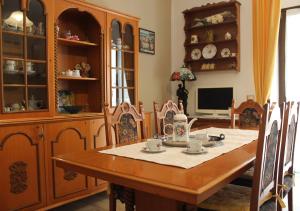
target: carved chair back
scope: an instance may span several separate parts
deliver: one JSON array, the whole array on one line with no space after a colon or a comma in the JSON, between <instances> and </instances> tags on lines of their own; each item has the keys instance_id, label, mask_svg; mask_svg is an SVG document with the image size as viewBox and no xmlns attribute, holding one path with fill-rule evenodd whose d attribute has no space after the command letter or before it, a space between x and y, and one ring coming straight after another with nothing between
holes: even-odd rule
<instances>
[{"instance_id":1,"label":"carved chair back","mask_svg":"<svg viewBox=\"0 0 300 211\"><path fill-rule=\"evenodd\" d=\"M277 197L272 197L277 195L278 168L280 147L281 139L281 131L282 125L280 108L275 104L271 112L269 104L266 104L263 109L262 122L259 129L258 143L256 156L256 160L254 173L252 194L251 197L250 210L259 210L261 205L271 202L275 202L275 206L277 206Z\"/></svg>"},{"instance_id":2,"label":"carved chair back","mask_svg":"<svg viewBox=\"0 0 300 211\"><path fill-rule=\"evenodd\" d=\"M139 139L143 139L145 136L144 114L143 105L140 101L139 106L139 111L132 105L126 102L120 104L111 112L112 109L110 109L108 104L105 105L104 115L105 117L105 129L106 133L107 145L112 145L113 141L112 134L116 135L115 136L115 144L120 144L132 141L136 141Z\"/></svg>"},{"instance_id":3,"label":"carved chair back","mask_svg":"<svg viewBox=\"0 0 300 211\"><path fill-rule=\"evenodd\" d=\"M173 132L173 126L174 116L179 113L183 113L183 106L181 100L178 107L172 100L168 100L167 102L163 104L161 108L160 109L158 103L154 102L153 101L154 111L154 117L156 134L161 135L171 135Z\"/></svg>"},{"instance_id":4,"label":"carved chair back","mask_svg":"<svg viewBox=\"0 0 300 211\"><path fill-rule=\"evenodd\" d=\"M238 118L237 123L239 128L250 129L259 129L259 126L261 122L261 118L263 113L263 108L256 102L252 100L248 100L242 103L241 103L239 107L235 108L235 103L233 99L232 103L231 116L231 128L235 128L236 119L235 118L238 114Z\"/></svg>"},{"instance_id":5,"label":"carved chair back","mask_svg":"<svg viewBox=\"0 0 300 211\"><path fill-rule=\"evenodd\" d=\"M285 110L283 110L284 114L283 126L282 133L282 142L280 156L279 170L278 183L279 183L281 187L277 187L281 190L284 190L281 185L283 185L286 176L293 176L294 150L294 148L296 139L298 120L299 114L299 110L300 102L296 103L292 102L288 102Z\"/></svg>"}]
</instances>

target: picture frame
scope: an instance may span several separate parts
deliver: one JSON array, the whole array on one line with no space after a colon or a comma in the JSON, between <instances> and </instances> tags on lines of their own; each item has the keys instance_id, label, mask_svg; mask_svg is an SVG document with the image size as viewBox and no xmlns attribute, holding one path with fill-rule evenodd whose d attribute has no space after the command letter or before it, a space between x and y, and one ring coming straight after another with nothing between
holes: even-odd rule
<instances>
[{"instance_id":1,"label":"picture frame","mask_svg":"<svg viewBox=\"0 0 300 211\"><path fill-rule=\"evenodd\" d=\"M155 55L155 32L146 29L140 28L139 29L139 51L142 53L150 54Z\"/></svg>"}]
</instances>

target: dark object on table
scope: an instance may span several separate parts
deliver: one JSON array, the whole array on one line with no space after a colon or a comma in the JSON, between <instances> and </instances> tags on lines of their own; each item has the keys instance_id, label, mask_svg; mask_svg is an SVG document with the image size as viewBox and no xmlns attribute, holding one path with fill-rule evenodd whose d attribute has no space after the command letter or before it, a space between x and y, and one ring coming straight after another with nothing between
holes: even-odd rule
<instances>
[{"instance_id":1,"label":"dark object on table","mask_svg":"<svg viewBox=\"0 0 300 211\"><path fill-rule=\"evenodd\" d=\"M72 114L76 114L80 112L82 110L82 106L77 106L73 105L71 106L61 106L59 107L63 108L65 112Z\"/></svg>"},{"instance_id":2,"label":"dark object on table","mask_svg":"<svg viewBox=\"0 0 300 211\"><path fill-rule=\"evenodd\" d=\"M218 135L220 136L209 136L210 140L208 141L221 141L225 139L225 135L223 134Z\"/></svg>"}]
</instances>

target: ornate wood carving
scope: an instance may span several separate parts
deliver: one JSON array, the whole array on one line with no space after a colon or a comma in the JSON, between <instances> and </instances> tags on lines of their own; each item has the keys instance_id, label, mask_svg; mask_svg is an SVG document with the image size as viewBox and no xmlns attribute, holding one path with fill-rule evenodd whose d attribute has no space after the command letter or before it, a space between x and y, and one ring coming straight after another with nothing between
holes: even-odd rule
<instances>
[{"instance_id":1,"label":"ornate wood carving","mask_svg":"<svg viewBox=\"0 0 300 211\"><path fill-rule=\"evenodd\" d=\"M10 189L11 193L18 194L22 193L28 188L27 179L28 179L27 174L27 165L25 162L21 161L16 161L18 162L14 162L13 164L9 166L10 174Z\"/></svg>"},{"instance_id":2,"label":"ornate wood carving","mask_svg":"<svg viewBox=\"0 0 300 211\"><path fill-rule=\"evenodd\" d=\"M64 179L68 181L71 181L74 180L77 176L79 174L73 171L64 169Z\"/></svg>"},{"instance_id":3,"label":"ornate wood carving","mask_svg":"<svg viewBox=\"0 0 300 211\"><path fill-rule=\"evenodd\" d=\"M134 211L135 205L135 197L134 190L126 187L114 184L110 184L111 186L111 193L114 199L118 199L123 203L125 203L125 207L126 211Z\"/></svg>"}]
</instances>

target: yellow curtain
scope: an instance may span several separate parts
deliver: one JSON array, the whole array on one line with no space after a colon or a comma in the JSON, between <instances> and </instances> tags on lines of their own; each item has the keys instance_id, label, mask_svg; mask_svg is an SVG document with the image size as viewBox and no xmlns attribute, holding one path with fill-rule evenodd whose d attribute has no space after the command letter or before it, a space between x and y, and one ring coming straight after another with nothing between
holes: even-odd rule
<instances>
[{"instance_id":1,"label":"yellow curtain","mask_svg":"<svg viewBox=\"0 0 300 211\"><path fill-rule=\"evenodd\" d=\"M256 97L257 102L262 105L267 102L267 100L270 94L273 77L274 69L274 65L276 56L278 39L281 7L281 0L252 0L253 20L253 49L254 81L255 85Z\"/></svg>"}]
</instances>

